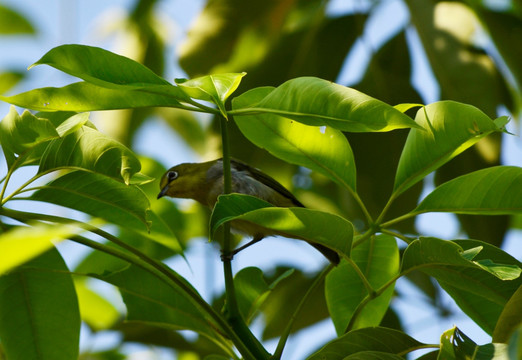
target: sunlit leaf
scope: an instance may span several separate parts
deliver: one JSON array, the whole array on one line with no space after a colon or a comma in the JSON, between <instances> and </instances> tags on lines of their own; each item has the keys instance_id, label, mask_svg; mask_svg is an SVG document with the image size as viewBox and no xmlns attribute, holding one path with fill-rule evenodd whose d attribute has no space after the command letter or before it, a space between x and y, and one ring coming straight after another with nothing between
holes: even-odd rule
<instances>
[{"instance_id":1,"label":"sunlit leaf","mask_svg":"<svg viewBox=\"0 0 522 360\"><path fill-rule=\"evenodd\" d=\"M347 187L354 192L356 191L356 173L354 157L349 144L341 131L328 127L308 126L284 117L272 114L256 114L245 116L235 116L235 121L242 133L252 142L259 147L267 150L272 154L290 163L302 166L321 173L337 183ZM258 88L233 99L233 106L241 108L253 106L271 92L271 88Z\"/></svg>"},{"instance_id":2,"label":"sunlit leaf","mask_svg":"<svg viewBox=\"0 0 522 360\"><path fill-rule=\"evenodd\" d=\"M58 225L36 224L31 226L18 226L11 229L0 234L0 274L3 274L50 249L57 243L73 235L77 235L84 230L70 225Z\"/></svg>"},{"instance_id":3,"label":"sunlit leaf","mask_svg":"<svg viewBox=\"0 0 522 360\"><path fill-rule=\"evenodd\" d=\"M397 195L403 192L432 172L471 146L490 133L500 130L490 118L478 109L472 106L450 101L441 101L426 106L418 110L415 121L424 128L424 130L412 129L407 139L399 162L394 185L394 191Z\"/></svg>"},{"instance_id":4,"label":"sunlit leaf","mask_svg":"<svg viewBox=\"0 0 522 360\"><path fill-rule=\"evenodd\" d=\"M120 88L108 88L85 82L77 82L60 88L52 87L48 87L36 89L8 97L0 96L0 100L22 107L42 111L68 111L83 112L99 110L130 109L148 107L181 107L179 100L179 89L170 85L148 85L136 89L123 86Z\"/></svg>"},{"instance_id":5,"label":"sunlit leaf","mask_svg":"<svg viewBox=\"0 0 522 360\"><path fill-rule=\"evenodd\" d=\"M345 333L360 302L367 296L368 292L357 273L349 263L344 261L329 273L326 279L326 287L325 294L329 310L338 335ZM365 242L351 251L351 259L356 263L374 289L378 289L399 273L399 254L396 240L392 237L387 235L380 235ZM351 329L355 329L379 325L387 309L395 288L391 285L385 292L368 303L352 324Z\"/></svg>"},{"instance_id":6,"label":"sunlit leaf","mask_svg":"<svg viewBox=\"0 0 522 360\"><path fill-rule=\"evenodd\" d=\"M77 359L79 354L79 337L81 324L76 294L71 276L65 263L57 250L53 248L23 266L7 274L0 277L0 336L5 354L8 359L47 359L64 360Z\"/></svg>"},{"instance_id":7,"label":"sunlit leaf","mask_svg":"<svg viewBox=\"0 0 522 360\"><path fill-rule=\"evenodd\" d=\"M192 98L211 102L217 105L223 117L227 117L227 112L225 108L225 103L229 96L236 90L246 73L232 73L208 75L189 80L183 79L176 79L176 82L180 89Z\"/></svg>"},{"instance_id":8,"label":"sunlit leaf","mask_svg":"<svg viewBox=\"0 0 522 360\"><path fill-rule=\"evenodd\" d=\"M413 120L391 106L358 91L322 79L310 77L302 77L287 81L267 94L267 88L259 88L248 93L248 98L258 98L257 91L263 92L264 98L256 104L252 104L248 99L243 103L248 105L243 108L236 105L231 113L237 116L254 114L274 114L312 126L330 126L339 130L351 132L365 132L388 131L401 128L420 128Z\"/></svg>"},{"instance_id":9,"label":"sunlit leaf","mask_svg":"<svg viewBox=\"0 0 522 360\"><path fill-rule=\"evenodd\" d=\"M0 141L4 155L9 167L13 165L18 156L25 155L29 151L39 144L46 142L59 136L58 132L54 126L49 120L35 117L28 111L24 111L21 117L17 112L14 106L11 106L8 114L0 123Z\"/></svg>"},{"instance_id":10,"label":"sunlit leaf","mask_svg":"<svg viewBox=\"0 0 522 360\"><path fill-rule=\"evenodd\" d=\"M511 166L498 166L480 170L464 175L440 185L425 198L414 211L415 213L436 212L450 212L466 214L487 215L514 214L522 213L522 168Z\"/></svg>"},{"instance_id":11,"label":"sunlit leaf","mask_svg":"<svg viewBox=\"0 0 522 360\"><path fill-rule=\"evenodd\" d=\"M39 169L39 173L42 173L57 169L68 167L87 169L125 182L129 184L134 174L138 173L141 168L140 162L131 150L115 140L94 129L85 126L80 129L62 138L54 140L49 144L41 158Z\"/></svg>"},{"instance_id":12,"label":"sunlit leaf","mask_svg":"<svg viewBox=\"0 0 522 360\"><path fill-rule=\"evenodd\" d=\"M128 58L97 47L74 44L68 44L55 47L46 53L41 59L34 63L31 67L44 64L51 66L68 74L82 79L88 82L99 86L111 88L116 88L124 85L140 87L145 84L158 85L170 85L168 82L143 65L133 60Z\"/></svg>"}]
</instances>

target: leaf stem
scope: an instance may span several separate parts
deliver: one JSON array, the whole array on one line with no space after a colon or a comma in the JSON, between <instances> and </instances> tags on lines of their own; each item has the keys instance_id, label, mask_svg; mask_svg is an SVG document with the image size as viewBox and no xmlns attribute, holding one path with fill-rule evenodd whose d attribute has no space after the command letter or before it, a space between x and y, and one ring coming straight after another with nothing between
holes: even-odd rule
<instances>
[{"instance_id":1,"label":"leaf stem","mask_svg":"<svg viewBox=\"0 0 522 360\"><path fill-rule=\"evenodd\" d=\"M376 297L376 292L373 288L364 274L356 263L349 257L344 257L350 264L353 268L361 280L368 293L368 296L372 299Z\"/></svg>"},{"instance_id":2,"label":"leaf stem","mask_svg":"<svg viewBox=\"0 0 522 360\"><path fill-rule=\"evenodd\" d=\"M422 214L422 212L411 212L406 214L405 214L393 219L383 223L381 225L382 228L386 228L389 227L394 224L408 219L412 217L414 217L420 214Z\"/></svg>"},{"instance_id":3,"label":"leaf stem","mask_svg":"<svg viewBox=\"0 0 522 360\"><path fill-rule=\"evenodd\" d=\"M326 276L335 266L331 264L327 267L319 274L301 299L297 307L289 320L287 325L282 334L280 338L276 349L271 359L275 360L279 360L281 358L285 345L290 334L294 323L298 315L301 311L304 305L309 298L312 293L317 287L324 280Z\"/></svg>"},{"instance_id":4,"label":"leaf stem","mask_svg":"<svg viewBox=\"0 0 522 360\"><path fill-rule=\"evenodd\" d=\"M378 289L373 291L373 293L369 293L358 305L351 318L344 332L345 333L351 331L358 317L368 303L375 298L381 295L387 288L395 283L400 277L405 274L400 273L391 278L391 279Z\"/></svg>"},{"instance_id":5,"label":"leaf stem","mask_svg":"<svg viewBox=\"0 0 522 360\"><path fill-rule=\"evenodd\" d=\"M243 342L250 350L257 360L269 359L270 355L256 337L252 333L246 324L239 310L234 285L231 259L228 255L231 251L231 242L230 225L228 222L224 224L223 254L225 255L223 259L224 274L226 298L226 316L232 328ZM230 152L228 133L227 120L224 116L219 116L222 137L223 159L224 194L229 194L232 190L231 175Z\"/></svg>"},{"instance_id":6,"label":"leaf stem","mask_svg":"<svg viewBox=\"0 0 522 360\"><path fill-rule=\"evenodd\" d=\"M381 229L381 231L383 234L387 234L394 237L398 238L404 241L405 243L410 244L413 240L404 235L397 232L385 229Z\"/></svg>"}]
</instances>

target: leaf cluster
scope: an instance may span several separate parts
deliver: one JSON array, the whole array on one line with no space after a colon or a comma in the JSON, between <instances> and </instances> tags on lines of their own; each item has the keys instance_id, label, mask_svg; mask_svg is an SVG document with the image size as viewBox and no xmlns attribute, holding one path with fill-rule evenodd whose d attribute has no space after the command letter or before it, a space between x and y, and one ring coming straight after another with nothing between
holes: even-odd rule
<instances>
[{"instance_id":1,"label":"leaf cluster","mask_svg":"<svg viewBox=\"0 0 522 360\"><path fill-rule=\"evenodd\" d=\"M399 359L419 349L433 349L421 359L508 358L515 352L520 329L520 262L497 247L507 226L490 229L497 219L518 216L522 209L522 169L511 166L488 166L475 160L477 145L489 144L506 130L507 117L494 118L499 103L509 103L499 73L483 73L481 67L463 68L462 53L478 63L489 60L466 48L468 39L458 38L450 25L430 22L428 15L463 5L459 2L437 4L427 1L405 3L416 16L412 18L441 87L443 100L424 105L411 86L392 74L408 76L409 60L392 49L407 48L403 30L376 53L361 83L352 89L332 82L366 17L352 14L335 18L325 17L318 1L286 8L288 18L298 13L308 20L292 25L274 22L273 29L260 29L254 18L277 19L282 9L271 3L231 4L227 1L210 2L200 15L228 19L247 13L239 23L225 22L216 32L191 34L179 60L193 79L176 79L173 84L137 62L99 48L69 44L52 49L33 65L48 65L82 80L60 88L37 89L1 99L40 113L18 112L13 107L0 124L0 141L8 168L1 184L0 287L0 342L8 358L74 359L80 355L78 345L81 320L94 331L118 329L126 341L165 346L211 359L281 359L288 338L292 333L330 316L338 336L307 357L311 359ZM140 157L122 143L99 131L90 121L88 111L120 109L152 110L186 110L214 115L221 126L225 169L231 153L248 159L254 148L264 149L260 164L276 164L283 177L298 168L313 185L299 192L312 208L277 208L240 194L221 195L210 217L209 233L212 240L232 220L249 221L285 234L324 245L338 252L343 262L312 277L295 269L278 269L273 275L249 266L233 274L225 261L226 300L223 307L208 303L189 282L162 261L172 255L182 255L185 239L202 234L193 212L188 217L170 203L153 201L156 190L150 182L164 170L152 160ZM440 344L424 344L389 319L398 279L408 278L429 293L438 290L433 281L456 302L460 309L493 338L490 344L480 346L455 327L442 334ZM422 236L410 224L418 215L433 212L458 213L470 238L445 240ZM94 249L75 269L67 265L54 245L65 239ZM88 286L92 279L114 285L121 294L127 310L125 323L116 307ZM17 200L30 204L46 203L75 210L90 219L81 221L72 216L57 216L54 210L15 211ZM508 15L494 14L475 2L468 2L497 40L501 38L498 24ZM473 80L454 81L464 74L476 74L482 85L485 78L496 96L487 98ZM179 117L169 122L188 139L194 137L192 122ZM418 202L422 182L435 171L437 187ZM260 316L267 323L259 340L248 328ZM510 63L518 55L499 41L499 50ZM261 340L279 338L274 354L269 354ZM13 179L26 169L34 170L19 187ZM198 334L197 340L188 340L175 331L188 329ZM320 41L349 32L353 38L335 42ZM410 92L389 94L383 81ZM336 42L336 57L313 57L318 53L328 53ZM110 352L91 355L111 359L120 355ZM277 62L279 71L266 71ZM277 39L269 31L282 32ZM247 49L252 56L240 56ZM376 157L378 147L385 151ZM487 164L498 165L498 158Z\"/></svg>"}]
</instances>

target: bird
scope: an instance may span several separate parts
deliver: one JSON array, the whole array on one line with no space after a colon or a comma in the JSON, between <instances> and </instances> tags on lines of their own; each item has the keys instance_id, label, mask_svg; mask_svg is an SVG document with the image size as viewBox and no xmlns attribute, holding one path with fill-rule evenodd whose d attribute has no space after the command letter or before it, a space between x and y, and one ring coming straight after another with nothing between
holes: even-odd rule
<instances>
[{"instance_id":1,"label":"bird","mask_svg":"<svg viewBox=\"0 0 522 360\"><path fill-rule=\"evenodd\" d=\"M224 187L223 164L223 158L199 163L183 163L172 167L165 172L160 181L160 191L156 199L166 196L174 198L183 198L192 199L209 208L213 208L219 195L223 194ZM232 192L255 196L277 207L305 207L293 194L277 181L262 171L235 159L230 159ZM231 222L231 227L238 232L252 236L252 240L243 246L235 249L229 254L225 254L231 258L240 251L258 242L267 236L276 235L288 237L288 235L273 231L252 223L237 220ZM332 264L337 265L340 260L339 255L333 250L321 244L315 243L302 238L324 255Z\"/></svg>"}]
</instances>

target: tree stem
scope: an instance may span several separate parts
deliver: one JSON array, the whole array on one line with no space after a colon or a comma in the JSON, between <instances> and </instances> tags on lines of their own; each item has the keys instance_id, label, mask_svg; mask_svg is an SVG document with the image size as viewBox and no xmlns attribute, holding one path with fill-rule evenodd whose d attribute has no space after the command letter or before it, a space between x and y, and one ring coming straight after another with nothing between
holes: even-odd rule
<instances>
[{"instance_id":1,"label":"tree stem","mask_svg":"<svg viewBox=\"0 0 522 360\"><path fill-rule=\"evenodd\" d=\"M269 359L270 355L256 337L252 333L246 324L239 310L234 285L231 259L228 255L231 251L231 240L230 227L229 223L224 223L223 255L224 254L223 260L226 300L226 316L230 325L242 341L248 348L257 360ZM224 188L224 194L229 194L232 190L230 155L230 150L228 134L227 121L223 116L219 116L221 129L223 153L223 166Z\"/></svg>"}]
</instances>

